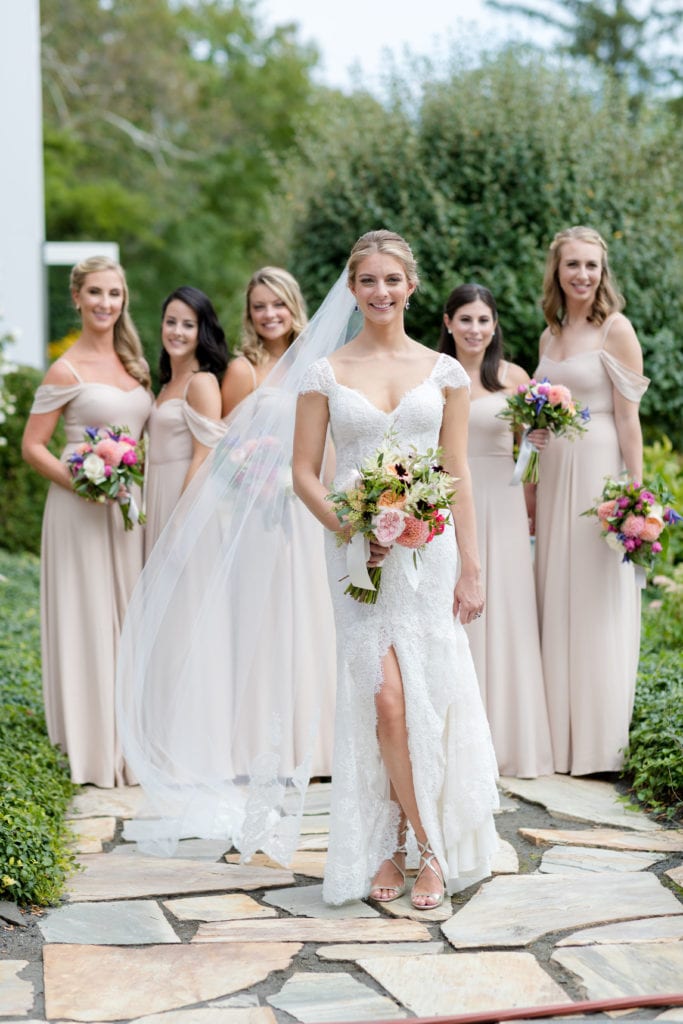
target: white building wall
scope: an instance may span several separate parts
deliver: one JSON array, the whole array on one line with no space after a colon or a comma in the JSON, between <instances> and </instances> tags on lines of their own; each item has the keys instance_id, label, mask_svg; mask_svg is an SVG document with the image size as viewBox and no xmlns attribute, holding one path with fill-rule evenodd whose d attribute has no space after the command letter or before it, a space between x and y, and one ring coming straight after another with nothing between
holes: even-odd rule
<instances>
[{"instance_id":1,"label":"white building wall","mask_svg":"<svg viewBox=\"0 0 683 1024\"><path fill-rule=\"evenodd\" d=\"M41 367L45 364L46 340L46 293L43 248L45 234L43 170L39 0L0 0L0 305L2 326L20 331L19 341L8 348L7 355L13 362Z\"/></svg>"}]
</instances>

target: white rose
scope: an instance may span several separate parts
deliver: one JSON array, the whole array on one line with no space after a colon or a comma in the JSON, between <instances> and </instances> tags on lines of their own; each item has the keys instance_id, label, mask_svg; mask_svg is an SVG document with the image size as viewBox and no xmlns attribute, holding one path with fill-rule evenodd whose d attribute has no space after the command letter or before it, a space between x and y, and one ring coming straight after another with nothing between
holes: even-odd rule
<instances>
[{"instance_id":1,"label":"white rose","mask_svg":"<svg viewBox=\"0 0 683 1024\"><path fill-rule=\"evenodd\" d=\"M625 550L622 543L618 538L617 534L609 530L604 536L604 538L609 547L621 554L623 554Z\"/></svg>"},{"instance_id":2,"label":"white rose","mask_svg":"<svg viewBox=\"0 0 683 1024\"><path fill-rule=\"evenodd\" d=\"M105 467L105 463L103 459L94 453L90 453L85 458L82 465L83 472L87 479L96 484L103 483L106 479L104 472Z\"/></svg>"}]
</instances>

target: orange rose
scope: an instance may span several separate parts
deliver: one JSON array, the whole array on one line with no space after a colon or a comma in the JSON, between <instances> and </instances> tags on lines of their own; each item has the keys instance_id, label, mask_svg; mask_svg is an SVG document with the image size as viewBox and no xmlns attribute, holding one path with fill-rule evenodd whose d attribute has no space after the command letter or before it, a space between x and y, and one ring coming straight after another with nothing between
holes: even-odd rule
<instances>
[{"instance_id":1,"label":"orange rose","mask_svg":"<svg viewBox=\"0 0 683 1024\"><path fill-rule=\"evenodd\" d=\"M379 507L391 507L401 509L405 506L406 500L406 496L397 494L390 490L387 490L380 495L377 503Z\"/></svg>"}]
</instances>

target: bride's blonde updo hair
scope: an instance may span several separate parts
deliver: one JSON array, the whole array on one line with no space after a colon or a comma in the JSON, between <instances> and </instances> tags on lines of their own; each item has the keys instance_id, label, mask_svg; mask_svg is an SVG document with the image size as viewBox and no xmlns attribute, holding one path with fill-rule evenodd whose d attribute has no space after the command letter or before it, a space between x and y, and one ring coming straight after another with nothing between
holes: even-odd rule
<instances>
[{"instance_id":1,"label":"bride's blonde updo hair","mask_svg":"<svg viewBox=\"0 0 683 1024\"><path fill-rule=\"evenodd\" d=\"M378 253L393 257L403 265L408 283L416 288L420 285L417 269L417 262L408 244L403 237L396 233L385 229L380 229L368 232L360 237L352 248L348 262L348 283L354 285L358 266L363 260L374 253Z\"/></svg>"},{"instance_id":2,"label":"bride's blonde updo hair","mask_svg":"<svg viewBox=\"0 0 683 1024\"><path fill-rule=\"evenodd\" d=\"M121 265L105 256L92 256L73 266L70 275L70 289L72 293L79 293L85 284L87 276L93 273L112 270L120 277L123 293L122 311L114 326L113 339L114 349L128 373L146 388L151 388L151 378L137 330L128 311L129 294L125 274Z\"/></svg>"},{"instance_id":3,"label":"bride's blonde updo hair","mask_svg":"<svg viewBox=\"0 0 683 1024\"><path fill-rule=\"evenodd\" d=\"M241 343L238 353L244 356L254 365L259 365L266 360L267 354L262 340L259 336L251 319L250 308L251 293L257 285L263 285L272 291L286 306L292 317L292 328L287 343L289 347L307 324L306 306L298 282L289 272L282 268L271 266L267 266L255 271L247 286L244 313L243 311Z\"/></svg>"},{"instance_id":4,"label":"bride's blonde updo hair","mask_svg":"<svg viewBox=\"0 0 683 1024\"><path fill-rule=\"evenodd\" d=\"M598 246L601 250L601 279L597 289L589 320L599 326L611 313L622 309L625 303L623 297L619 292L610 270L606 243L597 231L589 227L577 225L556 233L549 249L546 263L543 287L542 309L551 333L556 334L560 332L566 312L565 305L565 297L559 282L559 266L563 244L570 241L580 241Z\"/></svg>"}]
</instances>

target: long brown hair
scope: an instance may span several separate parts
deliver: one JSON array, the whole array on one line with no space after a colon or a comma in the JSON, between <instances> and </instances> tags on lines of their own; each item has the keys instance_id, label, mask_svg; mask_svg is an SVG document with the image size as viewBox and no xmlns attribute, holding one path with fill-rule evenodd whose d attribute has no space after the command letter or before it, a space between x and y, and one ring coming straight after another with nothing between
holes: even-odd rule
<instances>
[{"instance_id":1,"label":"long brown hair","mask_svg":"<svg viewBox=\"0 0 683 1024\"><path fill-rule=\"evenodd\" d=\"M489 308L496 324L491 341L485 351L480 371L481 383L486 390L493 392L500 390L504 387L499 378L499 369L503 354L503 338L494 297L488 288L476 283L459 284L451 293L444 306L444 313L450 321L457 310L464 305L480 300ZM457 349L454 338L443 321L437 350L458 358Z\"/></svg>"},{"instance_id":2,"label":"long brown hair","mask_svg":"<svg viewBox=\"0 0 683 1024\"><path fill-rule=\"evenodd\" d=\"M565 242L576 240L600 246L602 255L602 263L601 278L596 293L589 319L599 327L612 312L621 310L625 304L623 296L619 293L608 263L607 245L599 233L591 228L579 225L568 228L556 234L549 248L544 275L542 309L551 333L556 334L560 332L566 312L564 293L560 285L558 271L562 247Z\"/></svg>"}]
</instances>

